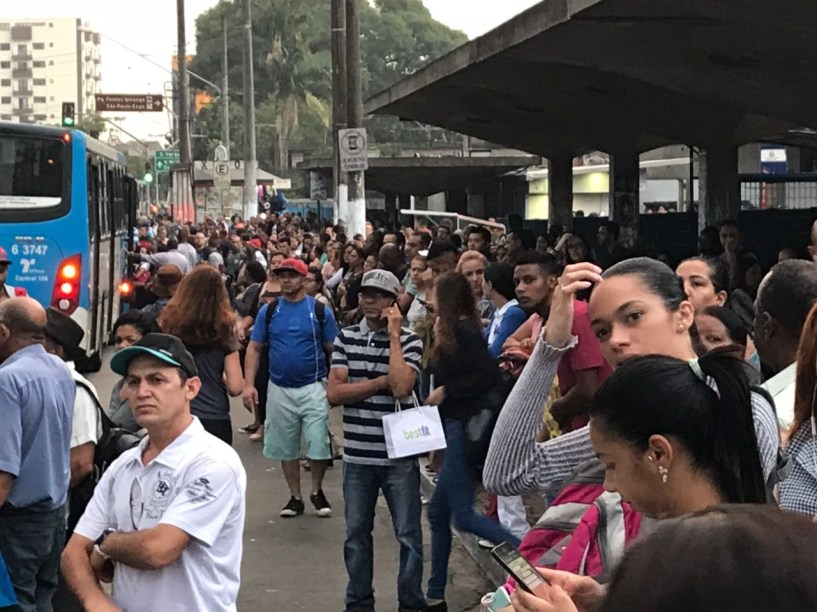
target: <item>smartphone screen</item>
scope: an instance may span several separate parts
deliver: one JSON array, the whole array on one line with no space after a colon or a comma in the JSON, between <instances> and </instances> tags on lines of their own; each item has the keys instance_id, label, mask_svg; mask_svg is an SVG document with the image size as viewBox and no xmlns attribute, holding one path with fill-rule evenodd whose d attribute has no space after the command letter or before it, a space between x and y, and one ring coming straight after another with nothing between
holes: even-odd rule
<instances>
[{"instance_id":1,"label":"smartphone screen","mask_svg":"<svg viewBox=\"0 0 817 612\"><path fill-rule=\"evenodd\" d=\"M492 549L491 554L497 561L517 582L520 586L529 592L535 594L538 588L547 583L543 576L538 572L534 566L530 563L508 542L505 542Z\"/></svg>"}]
</instances>

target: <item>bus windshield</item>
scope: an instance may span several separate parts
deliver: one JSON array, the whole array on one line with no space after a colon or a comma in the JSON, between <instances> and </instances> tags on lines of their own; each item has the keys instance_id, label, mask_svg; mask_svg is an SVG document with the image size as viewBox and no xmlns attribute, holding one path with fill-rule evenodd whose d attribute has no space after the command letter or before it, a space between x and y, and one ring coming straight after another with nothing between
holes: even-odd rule
<instances>
[{"instance_id":1,"label":"bus windshield","mask_svg":"<svg viewBox=\"0 0 817 612\"><path fill-rule=\"evenodd\" d=\"M65 143L59 139L30 138L5 134L0 136L0 209L11 210L51 208L60 204L62 200L65 156Z\"/></svg>"}]
</instances>

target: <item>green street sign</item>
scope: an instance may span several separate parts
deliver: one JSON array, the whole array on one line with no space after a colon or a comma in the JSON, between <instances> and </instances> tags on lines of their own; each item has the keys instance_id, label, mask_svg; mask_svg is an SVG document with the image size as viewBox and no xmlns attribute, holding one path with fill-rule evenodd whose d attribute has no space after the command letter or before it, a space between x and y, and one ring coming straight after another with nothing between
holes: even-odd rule
<instances>
[{"instance_id":1,"label":"green street sign","mask_svg":"<svg viewBox=\"0 0 817 612\"><path fill-rule=\"evenodd\" d=\"M179 150L161 150L155 152L155 169L156 173L169 172L172 165L180 163L180 154Z\"/></svg>"}]
</instances>

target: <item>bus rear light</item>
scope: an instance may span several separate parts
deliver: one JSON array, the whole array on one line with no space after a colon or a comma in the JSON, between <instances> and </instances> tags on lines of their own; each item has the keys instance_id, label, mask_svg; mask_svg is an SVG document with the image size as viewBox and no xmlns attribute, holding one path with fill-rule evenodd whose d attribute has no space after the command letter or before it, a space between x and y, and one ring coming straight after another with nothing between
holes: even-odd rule
<instances>
[{"instance_id":1,"label":"bus rear light","mask_svg":"<svg viewBox=\"0 0 817 612\"><path fill-rule=\"evenodd\" d=\"M63 266L61 272L63 278L71 280L78 276L78 269L74 264L68 263Z\"/></svg>"},{"instance_id":2,"label":"bus rear light","mask_svg":"<svg viewBox=\"0 0 817 612\"><path fill-rule=\"evenodd\" d=\"M125 297L130 296L133 291L133 285L129 280L125 280L119 284L119 292L120 296Z\"/></svg>"},{"instance_id":3,"label":"bus rear light","mask_svg":"<svg viewBox=\"0 0 817 612\"><path fill-rule=\"evenodd\" d=\"M72 314L77 308L79 304L80 282L81 272L81 255L77 254L65 259L60 262L54 282L51 304L53 307L68 315Z\"/></svg>"},{"instance_id":4,"label":"bus rear light","mask_svg":"<svg viewBox=\"0 0 817 612\"><path fill-rule=\"evenodd\" d=\"M71 142L71 135L70 133L66 133L64 134L63 135L63 140L67 143Z\"/></svg>"}]
</instances>

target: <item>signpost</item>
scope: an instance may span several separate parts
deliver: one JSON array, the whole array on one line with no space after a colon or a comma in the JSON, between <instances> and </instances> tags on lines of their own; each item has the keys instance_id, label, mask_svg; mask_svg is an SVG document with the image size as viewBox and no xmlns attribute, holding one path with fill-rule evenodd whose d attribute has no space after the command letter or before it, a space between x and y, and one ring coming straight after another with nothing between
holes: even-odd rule
<instances>
[{"instance_id":1,"label":"signpost","mask_svg":"<svg viewBox=\"0 0 817 612\"><path fill-rule=\"evenodd\" d=\"M162 94L95 94L96 111L141 112L161 112L164 108L164 102Z\"/></svg>"},{"instance_id":2,"label":"signpost","mask_svg":"<svg viewBox=\"0 0 817 612\"><path fill-rule=\"evenodd\" d=\"M339 138L340 164L342 172L360 172L368 169L368 159L367 136L365 128L339 129Z\"/></svg>"},{"instance_id":3,"label":"signpost","mask_svg":"<svg viewBox=\"0 0 817 612\"><path fill-rule=\"evenodd\" d=\"M228 190L231 185L231 164L228 159L223 161L215 161L213 168L213 182L216 189L220 191Z\"/></svg>"},{"instance_id":4,"label":"signpost","mask_svg":"<svg viewBox=\"0 0 817 612\"><path fill-rule=\"evenodd\" d=\"M156 173L169 172L172 166L180 163L180 150L161 150L155 152L155 169Z\"/></svg>"}]
</instances>

